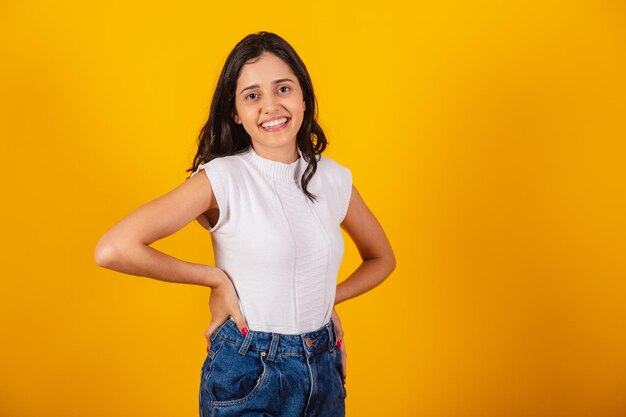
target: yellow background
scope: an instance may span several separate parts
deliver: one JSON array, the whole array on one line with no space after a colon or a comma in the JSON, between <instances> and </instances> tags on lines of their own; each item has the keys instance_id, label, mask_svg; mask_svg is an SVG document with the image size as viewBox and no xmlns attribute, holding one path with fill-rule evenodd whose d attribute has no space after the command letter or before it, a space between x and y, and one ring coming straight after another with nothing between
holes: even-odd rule
<instances>
[{"instance_id":1,"label":"yellow background","mask_svg":"<svg viewBox=\"0 0 626 417\"><path fill-rule=\"evenodd\" d=\"M207 116L212 92L228 52L248 32L274 31L291 43L308 66L317 92L321 123L331 142L326 154L352 169L354 182L388 234L397 257L397 269L379 288L338 305L348 351L347 416L499 417L504 416L626 416L626 172L624 167L626 130L626 7L622 1L469 1L354 3L323 1L295 3L223 2L5 1L0 4L0 113L2 200L2 301L0 305L0 415L11 417L42 416L77 417L197 416L200 368L206 354L203 332L209 324L208 288L174 284L117 273L97 266L92 258L96 242L108 228L138 206L178 186L188 174L196 137ZM213 263L209 234L194 222L175 235L155 243L154 247L191 262ZM358 253L346 234L346 253L339 280L349 275L359 264Z\"/></svg>"}]
</instances>

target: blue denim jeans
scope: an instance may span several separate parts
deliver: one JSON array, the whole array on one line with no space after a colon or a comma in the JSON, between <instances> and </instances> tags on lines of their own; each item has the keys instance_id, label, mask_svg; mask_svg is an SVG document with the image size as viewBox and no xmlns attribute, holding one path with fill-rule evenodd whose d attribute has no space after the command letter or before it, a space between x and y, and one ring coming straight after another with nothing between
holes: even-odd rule
<instances>
[{"instance_id":1,"label":"blue denim jeans","mask_svg":"<svg viewBox=\"0 0 626 417\"><path fill-rule=\"evenodd\" d=\"M244 338L231 316L211 336L211 346L201 369L199 404L201 417L259 416L286 417L345 417L346 388L343 383L341 352L336 346L333 320L316 330L296 335L288 335L250 330Z\"/></svg>"}]
</instances>

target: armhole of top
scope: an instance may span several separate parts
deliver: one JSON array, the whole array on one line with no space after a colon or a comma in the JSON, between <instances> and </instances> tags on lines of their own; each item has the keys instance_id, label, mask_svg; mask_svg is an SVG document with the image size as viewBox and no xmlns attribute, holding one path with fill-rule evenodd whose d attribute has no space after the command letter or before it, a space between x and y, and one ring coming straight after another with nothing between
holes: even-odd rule
<instances>
[{"instance_id":1,"label":"armhole of top","mask_svg":"<svg viewBox=\"0 0 626 417\"><path fill-rule=\"evenodd\" d=\"M213 196L217 202L219 213L218 220L212 228L210 225L209 219L205 216L206 222L206 227L200 221L196 219L201 226L211 233L215 231L219 228L222 223L225 213L223 209L222 185L217 176L212 174L209 170L206 164L198 166L195 172L190 176L192 176L199 172L200 170L204 171L209 181L209 186L211 187Z\"/></svg>"},{"instance_id":2,"label":"armhole of top","mask_svg":"<svg viewBox=\"0 0 626 417\"><path fill-rule=\"evenodd\" d=\"M348 210L352 192L352 173L350 169L344 166L344 178L342 182L342 186L341 205L341 210L339 219L339 223L342 223L346 215Z\"/></svg>"}]
</instances>

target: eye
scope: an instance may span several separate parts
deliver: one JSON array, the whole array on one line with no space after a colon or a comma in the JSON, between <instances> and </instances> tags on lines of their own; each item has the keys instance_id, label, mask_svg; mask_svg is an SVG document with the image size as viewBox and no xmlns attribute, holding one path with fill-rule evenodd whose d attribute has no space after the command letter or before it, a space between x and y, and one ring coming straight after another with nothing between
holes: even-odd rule
<instances>
[{"instance_id":1,"label":"eye","mask_svg":"<svg viewBox=\"0 0 626 417\"><path fill-rule=\"evenodd\" d=\"M287 89L288 92L290 89L290 87L288 86L281 86L280 88L279 86L279 90L283 88Z\"/></svg>"},{"instance_id":2,"label":"eye","mask_svg":"<svg viewBox=\"0 0 626 417\"><path fill-rule=\"evenodd\" d=\"M245 99L249 99L247 98L253 95L257 96L256 95L256 93L252 93L248 94L245 98Z\"/></svg>"}]
</instances>

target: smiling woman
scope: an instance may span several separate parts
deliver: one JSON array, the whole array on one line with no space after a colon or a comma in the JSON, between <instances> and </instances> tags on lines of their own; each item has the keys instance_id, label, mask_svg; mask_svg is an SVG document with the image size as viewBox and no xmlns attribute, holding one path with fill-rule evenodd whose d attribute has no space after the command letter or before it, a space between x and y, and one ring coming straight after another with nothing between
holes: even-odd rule
<instances>
[{"instance_id":1,"label":"smiling woman","mask_svg":"<svg viewBox=\"0 0 626 417\"><path fill-rule=\"evenodd\" d=\"M322 154L327 145L326 136L316 120L316 102L309 74L297 53L284 39L273 33L261 32L244 37L228 56L214 93L208 120L201 131L189 178L175 189L129 214L102 237L96 248L96 263L121 272L168 281L210 286L211 323L206 331L207 355L200 371L199 405L201 417L253 415L341 417L345 415L347 353L342 326L334 306L367 291L381 283L395 268L395 256L382 228L353 185L351 170ZM188 263L153 249L150 244L177 231L195 219L211 233L216 266ZM353 240L364 260L358 269L337 286L337 276L344 252L342 227Z\"/></svg>"}]
</instances>

